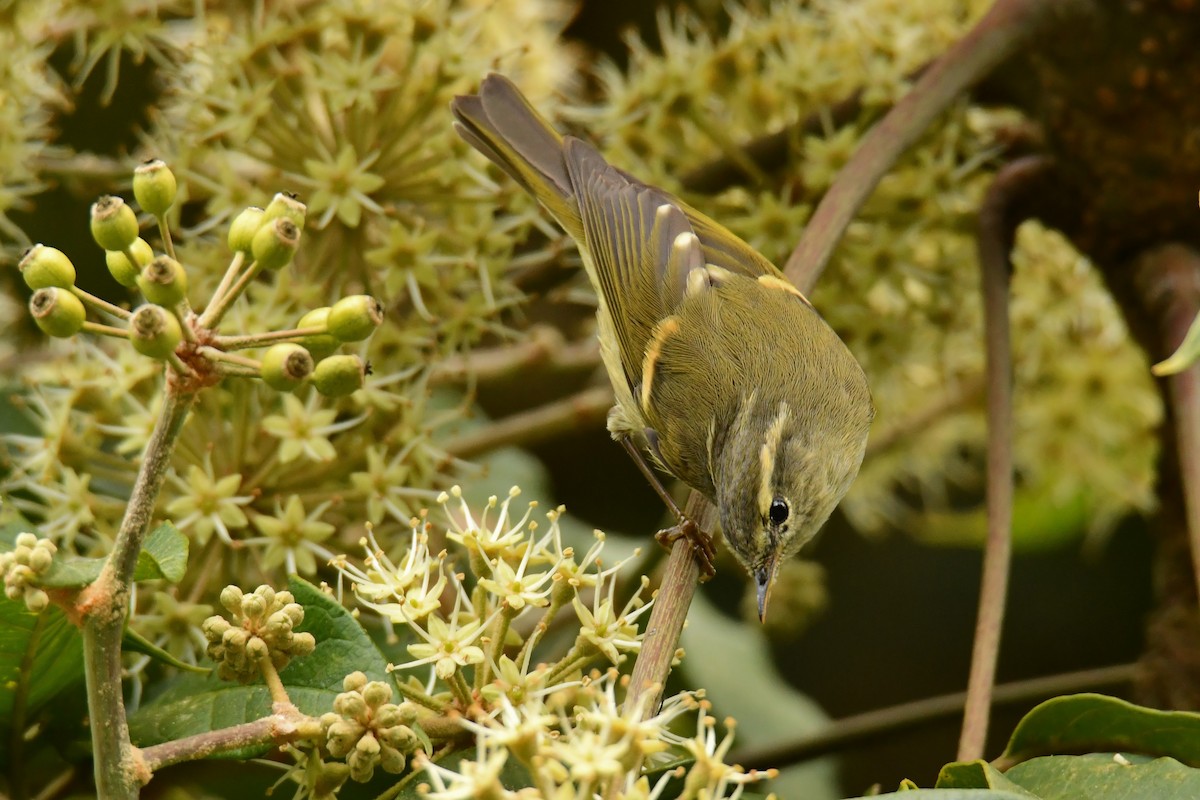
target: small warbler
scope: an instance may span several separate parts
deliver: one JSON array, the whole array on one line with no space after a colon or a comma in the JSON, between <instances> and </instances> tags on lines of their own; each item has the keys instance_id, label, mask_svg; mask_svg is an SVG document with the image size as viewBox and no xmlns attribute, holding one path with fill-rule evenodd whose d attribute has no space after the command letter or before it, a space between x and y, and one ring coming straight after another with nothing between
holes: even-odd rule
<instances>
[{"instance_id":1,"label":"small warbler","mask_svg":"<svg viewBox=\"0 0 1200 800\"><path fill-rule=\"evenodd\" d=\"M607 426L657 485L634 443L649 452L657 465L715 502L727 544L755 580L761 619L780 562L812 538L844 495L860 467L874 410L865 374L848 349L808 301L767 259L718 223L663 190L643 183L607 163L589 143L554 131L507 78L493 73L485 78L477 95L460 96L451 101L457 133L538 199L578 245L597 296L600 349L617 398ZM680 532L706 541L706 537L680 516ZM711 552L697 544L711 571Z\"/></svg>"}]
</instances>

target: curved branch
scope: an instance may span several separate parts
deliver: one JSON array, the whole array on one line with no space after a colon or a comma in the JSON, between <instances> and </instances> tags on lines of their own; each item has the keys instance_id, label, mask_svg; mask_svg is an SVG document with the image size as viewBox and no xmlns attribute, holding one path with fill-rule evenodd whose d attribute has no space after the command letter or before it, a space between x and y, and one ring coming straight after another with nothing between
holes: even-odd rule
<instances>
[{"instance_id":1,"label":"curved branch","mask_svg":"<svg viewBox=\"0 0 1200 800\"><path fill-rule=\"evenodd\" d=\"M801 239L786 263L785 273L804 293L809 293L826 266L847 225L897 158L924 133L931 121L963 91L982 79L1035 35L1089 4L1079 0L1067 3L1048 0L998 0L973 29L925 71L913 87L864 137L859 147L823 197Z\"/></svg>"},{"instance_id":2,"label":"curved branch","mask_svg":"<svg viewBox=\"0 0 1200 800\"><path fill-rule=\"evenodd\" d=\"M987 386L987 532L981 588L963 726L958 749L958 760L973 760L983 756L1000 643L1011 558L1011 532L1013 493L1012 351L1008 302L1011 267L1010 256L1017 225L1029 216L1019 208L1031 189L1052 168L1049 158L1032 156L1016 160L998 172L984 199L979 218L979 248L984 306Z\"/></svg>"}]
</instances>

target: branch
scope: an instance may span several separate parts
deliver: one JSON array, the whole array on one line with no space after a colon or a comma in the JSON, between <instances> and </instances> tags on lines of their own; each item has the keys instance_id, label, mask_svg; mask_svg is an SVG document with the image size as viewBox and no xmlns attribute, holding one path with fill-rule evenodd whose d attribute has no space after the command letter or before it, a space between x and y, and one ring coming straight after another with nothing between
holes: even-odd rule
<instances>
[{"instance_id":1,"label":"branch","mask_svg":"<svg viewBox=\"0 0 1200 800\"><path fill-rule=\"evenodd\" d=\"M134 571L170 461L174 446L196 397L195 393L178 391L173 381L168 380L162 409L144 453L142 463L112 551L97 579L81 592L76 608L84 618L82 629L89 715L91 722L94 767L98 795L109 800L120 798L135 800L141 787L149 778L130 741L122 693L121 642Z\"/></svg>"},{"instance_id":2,"label":"branch","mask_svg":"<svg viewBox=\"0 0 1200 800\"><path fill-rule=\"evenodd\" d=\"M922 135L930 123L962 92L989 74L1036 34L1067 16L1063 9L1074 10L1084 5L1078 2L1063 3L1046 0L998 0L976 26L923 73L912 88L865 137L820 202L801 239L786 263L785 273L804 292L809 294L828 262L847 225L897 158Z\"/></svg>"},{"instance_id":3,"label":"branch","mask_svg":"<svg viewBox=\"0 0 1200 800\"><path fill-rule=\"evenodd\" d=\"M983 201L979 221L979 249L984 307L987 389L987 533L978 612L963 727L958 748L958 761L973 760L983 756L1004 614L1011 557L1011 532L1013 493L1012 353L1008 301L1011 266L1010 258L1016 227L1026 217L1016 211L1031 187L1049 170L1051 162L1044 157L1032 156L1016 160L998 172Z\"/></svg>"},{"instance_id":4,"label":"branch","mask_svg":"<svg viewBox=\"0 0 1200 800\"><path fill-rule=\"evenodd\" d=\"M143 762L151 772L175 764L230 753L244 749L284 744L319 735L322 728L318 720L298 712L290 703L276 705L275 714L252 722L195 735L145 748L140 751Z\"/></svg>"},{"instance_id":5,"label":"branch","mask_svg":"<svg viewBox=\"0 0 1200 800\"><path fill-rule=\"evenodd\" d=\"M1171 353L1179 346L1200 310L1200 253L1180 245L1166 245L1147 253L1137 265L1137 284L1147 310L1159 320L1158 353L1151 353L1156 359L1163 353ZM1200 587L1200 365L1194 364L1187 369L1166 379L1166 395L1175 433L1175 441L1195 586Z\"/></svg>"},{"instance_id":6,"label":"branch","mask_svg":"<svg viewBox=\"0 0 1200 800\"><path fill-rule=\"evenodd\" d=\"M869 743L890 734L908 730L926 723L954 716L963 710L967 696L964 691L919 700L836 720L827 728L815 734L798 738L792 742L734 752L728 761L740 764L746 769L781 768L847 749L853 745ZM1061 674L1004 684L996 687L992 700L994 705L1011 704L1071 692L1092 691L1115 685L1131 683L1137 670L1136 664L1125 664Z\"/></svg>"},{"instance_id":7,"label":"branch","mask_svg":"<svg viewBox=\"0 0 1200 800\"><path fill-rule=\"evenodd\" d=\"M487 383L524 374L532 367L545 367L554 372L595 369L600 363L599 343L595 337L576 342L567 342L559 331L547 326L539 326L532 329L527 339L514 345L474 351L442 360L432 368L429 378L431 384L459 382L471 379L483 383Z\"/></svg>"},{"instance_id":8,"label":"branch","mask_svg":"<svg viewBox=\"0 0 1200 800\"><path fill-rule=\"evenodd\" d=\"M661 585L656 594L643 641L633 671L626 700L626 708L636 708L641 701L644 709L653 710L657 708L677 649L679 638L699 579L699 568L690 542L682 536L673 544ZM701 494L693 489L689 495L683 513L705 532L715 531L717 525L716 508Z\"/></svg>"},{"instance_id":9,"label":"branch","mask_svg":"<svg viewBox=\"0 0 1200 800\"><path fill-rule=\"evenodd\" d=\"M572 396L491 422L474 431L466 433L445 443L442 448L447 455L460 459L469 459L503 446L517 444L528 446L554 437L563 432L589 426L603 421L614 402L612 388L608 385L585 390Z\"/></svg>"}]
</instances>

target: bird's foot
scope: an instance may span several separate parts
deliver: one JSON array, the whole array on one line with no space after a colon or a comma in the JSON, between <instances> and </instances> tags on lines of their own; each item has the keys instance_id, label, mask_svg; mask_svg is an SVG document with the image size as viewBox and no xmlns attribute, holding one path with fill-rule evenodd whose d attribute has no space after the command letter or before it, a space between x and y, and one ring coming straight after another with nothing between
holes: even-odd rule
<instances>
[{"instance_id":1,"label":"bird's foot","mask_svg":"<svg viewBox=\"0 0 1200 800\"><path fill-rule=\"evenodd\" d=\"M715 546L711 537L689 518L680 514L678 523L671 527L657 532L655 538L663 547L670 551L677 540L686 539L691 546L694 557L700 569L700 581L704 582L715 576Z\"/></svg>"}]
</instances>

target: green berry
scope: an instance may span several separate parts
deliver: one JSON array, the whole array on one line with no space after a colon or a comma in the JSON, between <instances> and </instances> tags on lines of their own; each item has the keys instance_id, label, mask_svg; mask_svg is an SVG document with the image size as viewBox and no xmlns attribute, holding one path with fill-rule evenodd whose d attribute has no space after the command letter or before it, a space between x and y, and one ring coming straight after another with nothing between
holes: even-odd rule
<instances>
[{"instance_id":1,"label":"green berry","mask_svg":"<svg viewBox=\"0 0 1200 800\"><path fill-rule=\"evenodd\" d=\"M56 287L46 287L37 290L31 298L29 306L31 313L40 329L50 336L61 338L73 336L81 330L86 318L86 311L81 301L68 290Z\"/></svg>"},{"instance_id":2,"label":"green berry","mask_svg":"<svg viewBox=\"0 0 1200 800\"><path fill-rule=\"evenodd\" d=\"M270 221L279 218L286 218L298 227L303 228L306 215L306 205L300 201L294 193L280 192L275 195L265 210L264 221Z\"/></svg>"},{"instance_id":3,"label":"green berry","mask_svg":"<svg viewBox=\"0 0 1200 800\"><path fill-rule=\"evenodd\" d=\"M165 359L171 355L182 340L182 329L176 317L167 309L155 304L146 304L139 307L133 314L129 323L130 338L135 350L144 355L158 359Z\"/></svg>"},{"instance_id":4,"label":"green berry","mask_svg":"<svg viewBox=\"0 0 1200 800\"><path fill-rule=\"evenodd\" d=\"M343 342L360 341L369 337L382 322L384 311L382 304L373 297L366 295L356 295L343 298L332 306L328 319L329 332Z\"/></svg>"},{"instance_id":5,"label":"green berry","mask_svg":"<svg viewBox=\"0 0 1200 800\"><path fill-rule=\"evenodd\" d=\"M128 249L132 254L136 263L131 263L124 251L107 251L105 257L107 268L117 282L128 288L136 287L142 268L154 258L153 248L142 238L136 238Z\"/></svg>"},{"instance_id":6,"label":"green berry","mask_svg":"<svg viewBox=\"0 0 1200 800\"><path fill-rule=\"evenodd\" d=\"M175 176L161 159L150 159L135 169L132 189L137 202L144 211L158 217L162 217L175 201L177 186Z\"/></svg>"},{"instance_id":7,"label":"green berry","mask_svg":"<svg viewBox=\"0 0 1200 800\"><path fill-rule=\"evenodd\" d=\"M262 225L253 237L251 249L254 260L266 269L278 270L290 263L299 243L300 229L292 222L285 218L277 218Z\"/></svg>"},{"instance_id":8,"label":"green berry","mask_svg":"<svg viewBox=\"0 0 1200 800\"><path fill-rule=\"evenodd\" d=\"M321 394L331 397L339 397L348 395L362 388L365 382L366 366L358 355L333 355L319 362L315 367L312 378L314 385Z\"/></svg>"},{"instance_id":9,"label":"green berry","mask_svg":"<svg viewBox=\"0 0 1200 800\"><path fill-rule=\"evenodd\" d=\"M188 284L186 271L179 262L165 255L159 255L144 266L137 280L137 286L147 301L159 305L169 307L177 305L186 298Z\"/></svg>"},{"instance_id":10,"label":"green berry","mask_svg":"<svg viewBox=\"0 0 1200 800\"><path fill-rule=\"evenodd\" d=\"M75 284L76 271L70 259L58 249L40 244L36 244L25 253L18 266L26 285L31 289L36 290L49 287L55 287L68 289Z\"/></svg>"},{"instance_id":11,"label":"green berry","mask_svg":"<svg viewBox=\"0 0 1200 800\"><path fill-rule=\"evenodd\" d=\"M248 254L252 253L252 244L254 236L262 225L264 221L265 211L260 208L251 206L244 209L235 217L230 225L227 240L230 249L234 252L243 252Z\"/></svg>"},{"instance_id":12,"label":"green berry","mask_svg":"<svg viewBox=\"0 0 1200 800\"><path fill-rule=\"evenodd\" d=\"M340 339L330 334L315 334L304 337L300 342L312 355L315 361L319 361L329 356L339 349L342 343ZM311 328L328 328L328 322L332 307L322 307L308 312L300 318L296 327L300 329Z\"/></svg>"},{"instance_id":13,"label":"green berry","mask_svg":"<svg viewBox=\"0 0 1200 800\"><path fill-rule=\"evenodd\" d=\"M107 195L100 198L92 205L90 227L94 240L105 250L121 251L130 246L138 237L139 226L134 211L120 197Z\"/></svg>"},{"instance_id":14,"label":"green berry","mask_svg":"<svg viewBox=\"0 0 1200 800\"><path fill-rule=\"evenodd\" d=\"M261 370L262 379L270 387L282 392L292 391L301 385L306 378L313 372L314 366L313 358L303 346L293 343L281 343L270 347L263 356Z\"/></svg>"}]
</instances>

